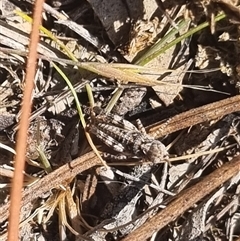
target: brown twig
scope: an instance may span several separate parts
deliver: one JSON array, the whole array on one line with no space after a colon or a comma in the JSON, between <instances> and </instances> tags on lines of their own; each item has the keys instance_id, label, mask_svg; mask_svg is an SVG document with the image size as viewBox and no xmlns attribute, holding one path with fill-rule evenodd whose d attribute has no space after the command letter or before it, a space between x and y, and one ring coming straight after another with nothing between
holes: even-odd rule
<instances>
[{"instance_id":1,"label":"brown twig","mask_svg":"<svg viewBox=\"0 0 240 241\"><path fill-rule=\"evenodd\" d=\"M40 179L34 184L24 190L22 196L23 196L21 206L24 207L43 194L55 188L59 188L63 185L69 183L77 174L89 169L90 168L97 165L101 165L101 163L93 152L90 152L76 159L71 162L64 165L47 175ZM0 223L7 219L8 215L9 203L8 203L0 207Z\"/></svg>"},{"instance_id":2,"label":"brown twig","mask_svg":"<svg viewBox=\"0 0 240 241\"><path fill-rule=\"evenodd\" d=\"M132 232L125 238L121 241L133 241L146 240L151 237L154 233L158 231L174 220L201 199L235 175L240 171L240 156L237 156L230 161L219 168L199 182L195 185L179 193L171 203L163 210L153 217L140 227Z\"/></svg>"},{"instance_id":3,"label":"brown twig","mask_svg":"<svg viewBox=\"0 0 240 241\"><path fill-rule=\"evenodd\" d=\"M31 110L31 101L32 93L34 86L34 78L36 69L37 49L38 42L39 38L39 26L41 23L42 6L45 0L37 0L35 4L34 15L33 19L34 19L32 27L31 38L29 46L29 56L27 65L26 78L25 88L23 96L21 112L20 125L19 131L17 137L16 152L17 154L15 160L15 170L12 183L11 195L10 208L9 223L8 232L8 240L11 241L18 240L19 222L20 217L19 217L22 193L23 177L23 173L25 162L25 156L27 141L27 134L29 123L29 118Z\"/></svg>"},{"instance_id":4,"label":"brown twig","mask_svg":"<svg viewBox=\"0 0 240 241\"><path fill-rule=\"evenodd\" d=\"M228 114L235 112L240 111L240 95L232 97L219 101L199 107L185 112L174 116L163 123L157 123L153 125L146 128L148 134L157 138L164 136L191 126L204 122L209 121L220 118Z\"/></svg>"}]
</instances>

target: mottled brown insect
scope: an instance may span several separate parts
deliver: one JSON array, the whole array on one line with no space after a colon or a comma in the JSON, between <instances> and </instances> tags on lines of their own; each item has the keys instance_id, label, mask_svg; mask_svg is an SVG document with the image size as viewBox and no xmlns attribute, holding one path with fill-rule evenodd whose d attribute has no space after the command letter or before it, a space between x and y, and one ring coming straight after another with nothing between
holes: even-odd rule
<instances>
[{"instance_id":1,"label":"mottled brown insect","mask_svg":"<svg viewBox=\"0 0 240 241\"><path fill-rule=\"evenodd\" d=\"M118 153L118 155L116 155L116 159L139 158L146 158L154 163L158 163L168 159L168 153L165 146L158 140L156 140L146 134L144 134L140 131L130 122L124 119L117 115L109 114L100 114L94 117L88 127L90 133L94 134L94 135L108 146Z\"/></svg>"}]
</instances>

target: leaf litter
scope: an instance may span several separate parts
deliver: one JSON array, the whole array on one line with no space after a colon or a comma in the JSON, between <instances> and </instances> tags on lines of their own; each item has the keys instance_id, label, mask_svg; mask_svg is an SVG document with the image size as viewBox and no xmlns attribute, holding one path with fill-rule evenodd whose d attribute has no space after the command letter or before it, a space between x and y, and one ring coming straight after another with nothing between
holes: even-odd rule
<instances>
[{"instance_id":1,"label":"leaf litter","mask_svg":"<svg viewBox=\"0 0 240 241\"><path fill-rule=\"evenodd\" d=\"M169 158L168 162L150 163L147 157L139 160L129 154L129 141L134 135L135 141L146 134L141 126L148 127L159 122L167 124L177 114L239 94L239 12L238 1L156 1L152 0L132 1L60 1L56 0L47 2L43 19L43 25L68 47L80 64L88 68L77 68L60 61L58 65L71 82L83 107L88 131L90 121L97 117L92 108L85 87L86 83L90 84L95 106L103 111L99 114L108 116L106 108L113 98L114 104L111 113L117 116L118 123L107 123L125 135L120 138L114 132L110 138L102 134L101 138L92 137L97 148L109 165L107 174L103 173L100 163L61 181L61 185L53 186L48 182L49 189L31 199L31 203L22 207L20 230L21 240L114 240L122 240L135 230L145 225L153 217L172 202L174 196L191 187L239 154L239 108L225 116L218 116L207 121L203 118L202 124L192 125L182 131L171 133L159 140L168 152ZM40 56L36 73L32 112L28 134L25 175L26 182L25 191L35 186L40 180L44 183L51 171L57 174L61 167L71 163L78 158L83 158L91 151L79 119L73 97L62 77L53 67L50 62ZM18 10L32 12L32 4L30 0L22 3L2 0L1 8L0 47L1 57L0 67L1 79L0 94L1 160L0 164L1 196L1 212L0 240L5 240L7 231L6 208L9 201L9 185L11 181L9 171L13 169L13 154L4 146L14 147L25 75L26 53L29 36L30 24L12 12ZM239 175L236 175L196 203L172 221L169 225L152 235L152 240L237 240L239 236ZM52 40L46 34L42 34L38 52L48 58L68 59L67 54ZM184 39L148 63L140 63L152 51L156 52L178 37L205 22L206 27ZM135 74L133 70L126 68L130 64L144 65L146 73ZM114 145L125 146L128 151L127 160L122 160ZM208 150L206 155L188 158L171 163L171 158L200 153ZM222 13L222 9L227 16L216 23L214 17ZM129 130L125 120L143 132ZM127 65L125 70L118 68L110 63L121 63ZM182 20L188 23L182 29L179 24ZM156 80L165 85L154 85ZM51 168L49 169L43 159L47 160ZM157 70L167 70L161 74Z\"/></svg>"}]
</instances>

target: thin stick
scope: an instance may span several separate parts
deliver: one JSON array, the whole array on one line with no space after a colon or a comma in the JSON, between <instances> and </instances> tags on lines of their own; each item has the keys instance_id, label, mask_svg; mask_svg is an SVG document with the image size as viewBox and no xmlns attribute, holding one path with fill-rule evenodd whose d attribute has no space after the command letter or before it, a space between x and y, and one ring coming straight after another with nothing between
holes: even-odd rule
<instances>
[{"instance_id":1,"label":"thin stick","mask_svg":"<svg viewBox=\"0 0 240 241\"><path fill-rule=\"evenodd\" d=\"M220 118L228 114L235 112L240 111L240 95L232 97L219 101L199 107L174 116L163 123L156 123L153 125L146 128L148 134L156 138L160 138L161 137L172 133L179 130L204 122L209 121Z\"/></svg>"},{"instance_id":2,"label":"thin stick","mask_svg":"<svg viewBox=\"0 0 240 241\"><path fill-rule=\"evenodd\" d=\"M36 0L34 11L33 23L29 47L29 56L26 70L26 83L23 98L21 111L20 126L19 131L17 136L16 151L17 154L15 158L15 169L12 186L11 192L10 211L9 219L8 236L8 241L17 241L18 239L19 226L20 212L21 199L22 195L21 194L23 183L23 172L25 164L25 157L27 142L27 133L29 124L29 120L31 109L31 103L32 93L34 86L34 79L36 68L37 53L37 49L39 38L39 25L41 24L42 10L42 6L45 0Z\"/></svg>"}]
</instances>

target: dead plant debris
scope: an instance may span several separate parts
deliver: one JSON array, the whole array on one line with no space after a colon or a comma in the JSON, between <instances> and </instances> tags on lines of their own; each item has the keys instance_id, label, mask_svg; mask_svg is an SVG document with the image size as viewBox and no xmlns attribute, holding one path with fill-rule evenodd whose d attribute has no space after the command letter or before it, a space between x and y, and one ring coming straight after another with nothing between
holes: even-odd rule
<instances>
[{"instance_id":1,"label":"dead plant debris","mask_svg":"<svg viewBox=\"0 0 240 241\"><path fill-rule=\"evenodd\" d=\"M20 240L73 240L77 241L84 240L104 241L113 240L190 240L239 240L240 236L240 178L239 174L240 116L239 88L240 84L239 63L240 49L240 10L239 1L229 0L165 1L155 0L129 1L70 0L66 1L48 0L44 6L43 23L40 41L38 45L38 58L34 92L32 96L32 112L28 134L24 183L19 230ZM16 135L20 116L20 105L23 93L29 37L31 25L24 13L31 17L34 0L1 0L0 9L0 200L0 240L6 240L9 210L9 193L13 171L13 159ZM84 115L79 112L73 92L69 88L68 79L75 90ZM96 149L93 153L85 134L90 134ZM194 33L178 42L177 38L194 29ZM106 162L105 167L96 155L96 150ZM63 73L53 67L53 61ZM72 60L71 64L61 59Z\"/></svg>"}]
</instances>

